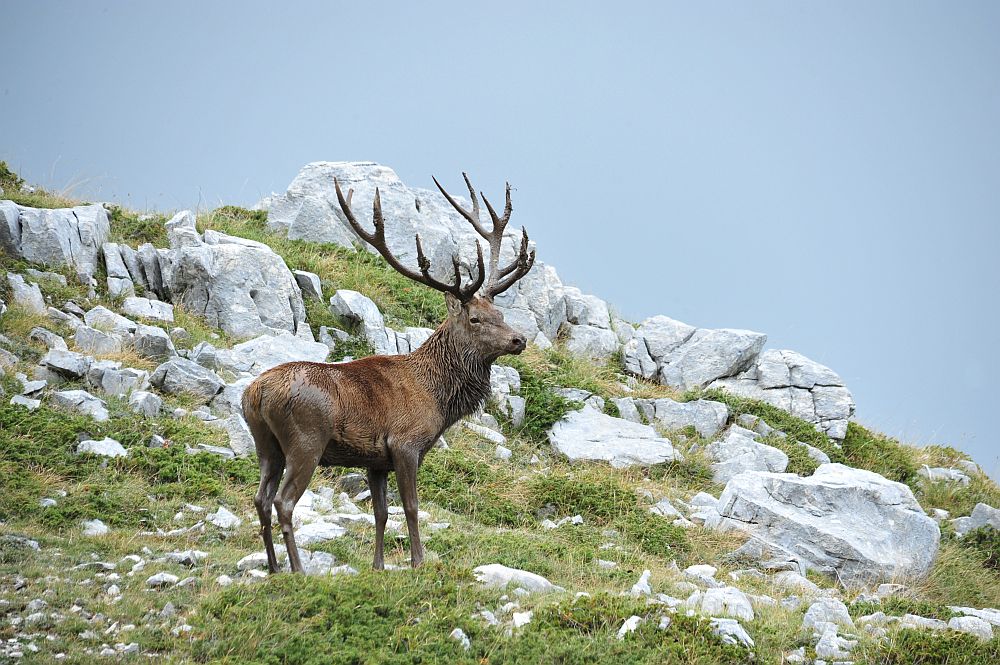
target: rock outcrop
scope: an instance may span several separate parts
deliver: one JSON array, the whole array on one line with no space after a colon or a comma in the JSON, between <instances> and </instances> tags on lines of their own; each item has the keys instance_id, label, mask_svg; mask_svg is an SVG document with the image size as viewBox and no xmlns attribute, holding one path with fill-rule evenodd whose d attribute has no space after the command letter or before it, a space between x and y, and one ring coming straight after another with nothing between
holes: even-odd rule
<instances>
[{"instance_id":1,"label":"rock outcrop","mask_svg":"<svg viewBox=\"0 0 1000 665\"><path fill-rule=\"evenodd\" d=\"M718 509L722 518L718 528L745 531L774 555L798 562L803 569L815 569L835 576L849 586L919 578L927 574L936 557L940 536L938 525L925 514L906 485L888 480L878 474L837 464L819 466L813 476L803 478L793 474L750 472L737 475L730 480L719 500Z\"/></svg>"},{"instance_id":2,"label":"rock outcrop","mask_svg":"<svg viewBox=\"0 0 1000 665\"><path fill-rule=\"evenodd\" d=\"M107 213L101 205L89 205L58 209L43 209L20 206L10 201L0 201L0 249L13 256L48 266L73 266L81 283L90 284L92 277L96 274L101 246L109 235L110 225Z\"/></svg>"}]
</instances>

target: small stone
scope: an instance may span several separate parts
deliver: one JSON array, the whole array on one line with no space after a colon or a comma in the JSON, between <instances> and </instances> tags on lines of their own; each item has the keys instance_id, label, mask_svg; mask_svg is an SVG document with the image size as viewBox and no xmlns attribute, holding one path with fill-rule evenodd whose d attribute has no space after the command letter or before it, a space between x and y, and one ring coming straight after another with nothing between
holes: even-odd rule
<instances>
[{"instance_id":1,"label":"small stone","mask_svg":"<svg viewBox=\"0 0 1000 665\"><path fill-rule=\"evenodd\" d=\"M173 585L177 583L179 579L178 576L165 572L160 572L149 577L146 581L146 586L153 588L160 588Z\"/></svg>"},{"instance_id":2,"label":"small stone","mask_svg":"<svg viewBox=\"0 0 1000 665\"><path fill-rule=\"evenodd\" d=\"M88 536L103 536L110 532L110 528L99 519L94 519L92 520L86 520L82 522L83 530L83 535Z\"/></svg>"},{"instance_id":3,"label":"small stone","mask_svg":"<svg viewBox=\"0 0 1000 665\"><path fill-rule=\"evenodd\" d=\"M652 591L649 581L652 572L648 570L644 570L638 581L632 586L630 592L633 597L637 597L641 595L651 595Z\"/></svg>"},{"instance_id":4,"label":"small stone","mask_svg":"<svg viewBox=\"0 0 1000 665\"><path fill-rule=\"evenodd\" d=\"M512 615L512 620L513 628L517 629L531 622L533 615L533 611L527 611L525 612L514 612Z\"/></svg>"},{"instance_id":5,"label":"small stone","mask_svg":"<svg viewBox=\"0 0 1000 665\"><path fill-rule=\"evenodd\" d=\"M128 451L117 441L107 437L99 441L93 440L86 440L81 442L77 445L76 454L88 453L100 456L109 457L124 457L128 455Z\"/></svg>"},{"instance_id":6,"label":"small stone","mask_svg":"<svg viewBox=\"0 0 1000 665\"><path fill-rule=\"evenodd\" d=\"M239 526L243 521L224 506L219 506L218 510L205 518L205 521L215 525L221 529L231 529Z\"/></svg>"},{"instance_id":7,"label":"small stone","mask_svg":"<svg viewBox=\"0 0 1000 665\"><path fill-rule=\"evenodd\" d=\"M494 456L498 459L505 461L509 461L512 455L512 451L508 448L502 445L498 445L495 451Z\"/></svg>"},{"instance_id":8,"label":"small stone","mask_svg":"<svg viewBox=\"0 0 1000 665\"><path fill-rule=\"evenodd\" d=\"M449 637L459 642L465 651L469 651L471 648L471 643L468 637L461 628L456 628L450 633Z\"/></svg>"},{"instance_id":9,"label":"small stone","mask_svg":"<svg viewBox=\"0 0 1000 665\"><path fill-rule=\"evenodd\" d=\"M642 621L642 618L636 615L633 615L624 621L623 625L620 628L617 633L617 640L623 640L627 634L634 632Z\"/></svg>"},{"instance_id":10,"label":"small stone","mask_svg":"<svg viewBox=\"0 0 1000 665\"><path fill-rule=\"evenodd\" d=\"M233 579L229 576L224 574L218 576L215 581L219 586L226 587L230 586L233 582Z\"/></svg>"}]
</instances>

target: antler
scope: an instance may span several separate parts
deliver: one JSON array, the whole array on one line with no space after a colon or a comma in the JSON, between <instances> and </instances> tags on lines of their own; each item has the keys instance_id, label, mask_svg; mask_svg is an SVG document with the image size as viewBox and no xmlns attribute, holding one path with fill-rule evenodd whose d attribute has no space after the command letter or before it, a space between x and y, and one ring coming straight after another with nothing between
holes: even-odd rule
<instances>
[{"instance_id":1,"label":"antler","mask_svg":"<svg viewBox=\"0 0 1000 665\"><path fill-rule=\"evenodd\" d=\"M424 254L419 234L415 235L418 265L420 269L419 273L404 266L390 251L385 240L384 220L382 214L379 189L376 188L373 206L373 215L374 233L369 233L358 223L351 208L353 189L349 189L346 200L340 187L339 180L335 178L335 189L341 209L355 232L364 240L378 251L394 269L408 278L442 292L450 293L462 302L469 302L482 285L486 274L481 244L477 240L478 278L463 289L461 282L460 262L457 256L452 256L455 278L454 284L449 284L439 281L430 275L430 262Z\"/></svg>"},{"instance_id":2,"label":"antler","mask_svg":"<svg viewBox=\"0 0 1000 665\"><path fill-rule=\"evenodd\" d=\"M479 220L480 209L478 198L467 174L463 172L463 176L471 198L473 209L469 211L462 207L442 186L434 177L433 179L437 187L448 201L475 229L489 243L490 249L489 275L484 288L485 295L491 299L503 292L529 272L535 259L535 250L528 251L528 236L523 226L520 250L514 261L502 268L498 267L504 231L512 213L511 192L510 184L506 183L506 197L503 216L498 215L484 194L480 194L493 223L492 229L488 232Z\"/></svg>"}]
</instances>

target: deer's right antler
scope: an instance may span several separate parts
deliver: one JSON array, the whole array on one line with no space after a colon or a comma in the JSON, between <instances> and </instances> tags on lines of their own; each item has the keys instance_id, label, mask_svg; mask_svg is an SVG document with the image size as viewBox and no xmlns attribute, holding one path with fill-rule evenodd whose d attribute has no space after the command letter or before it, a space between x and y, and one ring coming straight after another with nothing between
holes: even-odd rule
<instances>
[{"instance_id":1,"label":"deer's right antler","mask_svg":"<svg viewBox=\"0 0 1000 665\"><path fill-rule=\"evenodd\" d=\"M373 215L374 233L369 233L358 223L351 208L353 189L349 189L346 199L338 181L335 177L335 189L341 209L355 232L366 242L377 250L395 270L410 279L440 291L451 294L463 303L471 300L483 284L486 274L482 248L477 240L478 277L463 289L458 255L452 257L455 279L454 284L447 284L436 279L430 275L430 262L424 254L419 234L415 235L418 265L420 269L419 273L403 265L390 251L385 240L384 220L382 214L379 189L376 188L373 206Z\"/></svg>"},{"instance_id":2,"label":"deer's right antler","mask_svg":"<svg viewBox=\"0 0 1000 665\"><path fill-rule=\"evenodd\" d=\"M463 176L471 198L473 209L469 211L462 207L442 186L434 177L433 181L447 200L474 228L490 244L490 271L483 293L490 299L503 292L530 271L535 258L535 250L528 251L528 237L526 231L522 226L522 237L520 249L513 262L502 268L498 267L504 231L512 214L511 189L510 183L506 183L504 214L499 217L484 194L480 194L494 225L488 232L479 220L480 207L476 193L467 174L463 172Z\"/></svg>"}]
</instances>

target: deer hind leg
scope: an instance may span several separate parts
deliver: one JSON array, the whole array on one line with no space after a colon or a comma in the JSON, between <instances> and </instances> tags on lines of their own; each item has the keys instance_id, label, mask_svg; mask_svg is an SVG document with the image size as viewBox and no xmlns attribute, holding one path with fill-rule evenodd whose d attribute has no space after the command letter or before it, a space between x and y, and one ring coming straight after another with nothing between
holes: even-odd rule
<instances>
[{"instance_id":1,"label":"deer hind leg","mask_svg":"<svg viewBox=\"0 0 1000 665\"><path fill-rule=\"evenodd\" d=\"M417 451L405 447L401 447L393 451L393 462L396 473L397 483L404 509L410 542L411 556L411 568L417 568L423 563L423 550L419 534L416 479L421 457Z\"/></svg>"},{"instance_id":2,"label":"deer hind leg","mask_svg":"<svg viewBox=\"0 0 1000 665\"><path fill-rule=\"evenodd\" d=\"M254 424L251 429L255 441L260 467L261 476L258 490L254 498L254 502L261 526L260 533L264 543L268 561L269 572L273 573L279 571L273 543L271 524L272 507L282 473L285 467L285 456L272 432L266 426Z\"/></svg>"},{"instance_id":3,"label":"deer hind leg","mask_svg":"<svg viewBox=\"0 0 1000 665\"><path fill-rule=\"evenodd\" d=\"M388 516L387 493L387 483L388 471L368 469L368 482L372 500L376 531L373 570L384 570L384 533Z\"/></svg>"},{"instance_id":4,"label":"deer hind leg","mask_svg":"<svg viewBox=\"0 0 1000 665\"><path fill-rule=\"evenodd\" d=\"M288 445L284 446L285 450L295 451L295 455L286 455L286 468L284 479L278 492L274 503L283 536L290 565L292 572L304 572L295 542L292 517L294 508L306 489L317 467L323 446L320 441L315 445L301 442L301 438L297 441L293 438Z\"/></svg>"}]
</instances>

